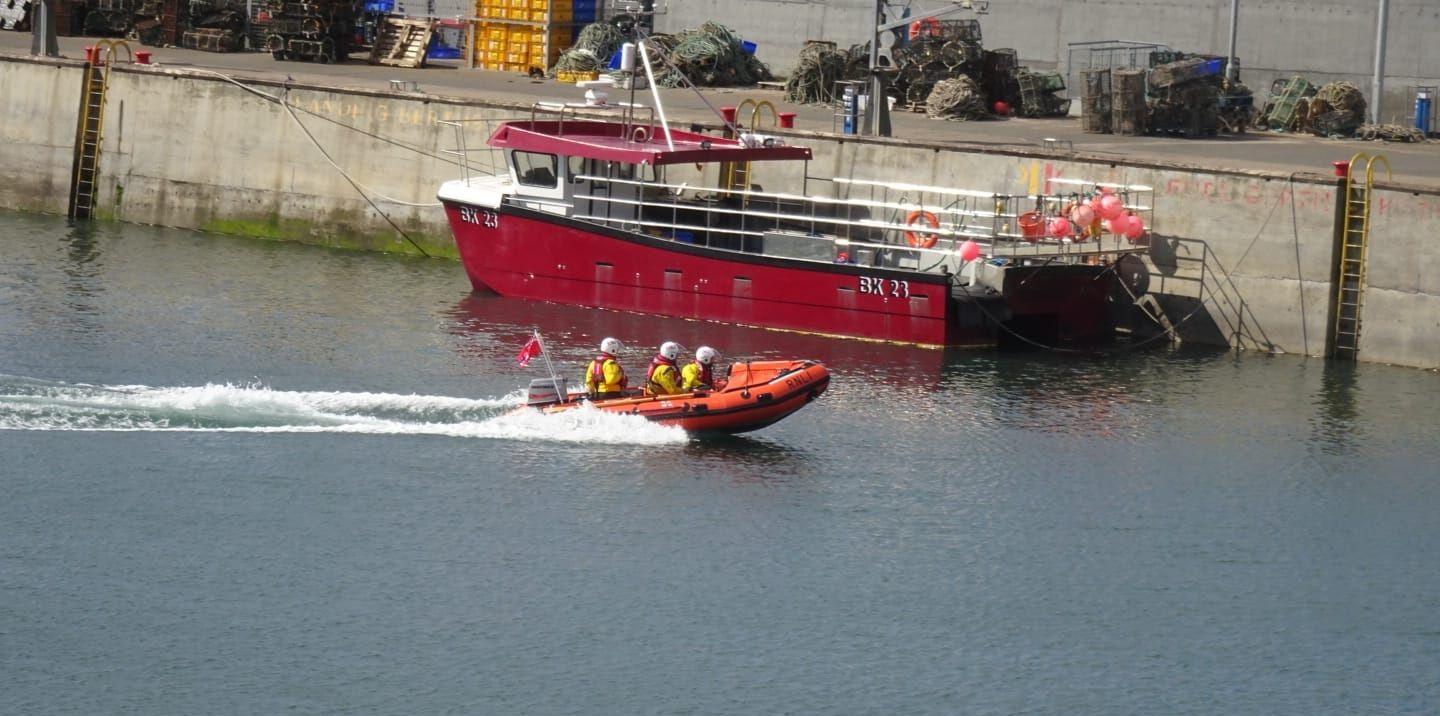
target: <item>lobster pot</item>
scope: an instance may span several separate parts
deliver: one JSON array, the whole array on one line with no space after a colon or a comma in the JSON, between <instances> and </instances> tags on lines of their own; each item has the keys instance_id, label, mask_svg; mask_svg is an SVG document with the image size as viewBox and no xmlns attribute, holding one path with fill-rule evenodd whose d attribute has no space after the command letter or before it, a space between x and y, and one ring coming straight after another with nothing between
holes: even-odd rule
<instances>
[{"instance_id":1,"label":"lobster pot","mask_svg":"<svg viewBox=\"0 0 1440 716\"><path fill-rule=\"evenodd\" d=\"M1126 111L1145 108L1145 70L1115 70L1112 77L1113 99L1113 106L1116 111Z\"/></svg>"},{"instance_id":2,"label":"lobster pot","mask_svg":"<svg viewBox=\"0 0 1440 716\"><path fill-rule=\"evenodd\" d=\"M1147 121L1146 94L1145 89L1146 75L1144 70L1115 70L1112 75L1112 99L1111 128L1114 133L1129 136L1145 135Z\"/></svg>"},{"instance_id":3,"label":"lobster pot","mask_svg":"<svg viewBox=\"0 0 1440 716\"><path fill-rule=\"evenodd\" d=\"M1108 97L1111 93L1111 70L1107 68L1081 70L1083 93L1084 98L1093 98Z\"/></svg>"},{"instance_id":4,"label":"lobster pot","mask_svg":"<svg viewBox=\"0 0 1440 716\"><path fill-rule=\"evenodd\" d=\"M1111 133L1112 111L1110 95L1094 97L1083 97L1081 103L1081 114L1082 128L1084 132L1101 134Z\"/></svg>"}]
</instances>

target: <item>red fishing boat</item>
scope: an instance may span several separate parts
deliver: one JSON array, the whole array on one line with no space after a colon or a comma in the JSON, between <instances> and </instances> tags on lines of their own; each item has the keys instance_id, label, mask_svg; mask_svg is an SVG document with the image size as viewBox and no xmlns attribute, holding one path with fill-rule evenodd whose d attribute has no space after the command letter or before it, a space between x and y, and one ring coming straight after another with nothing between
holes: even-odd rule
<instances>
[{"instance_id":1,"label":"red fishing boat","mask_svg":"<svg viewBox=\"0 0 1440 716\"><path fill-rule=\"evenodd\" d=\"M991 345L1006 332L1045 342L1083 343L1103 340L1113 328L1108 304L1115 281L1109 265L1123 254L1144 251L1121 235L1127 228L1093 219L1091 225L1058 232L1056 219L1108 196L1130 213L1149 217L1148 188L1050 180L1050 194L1024 196L809 174L810 149L786 144L782 138L741 131L731 120L720 134L674 129L648 107L592 101L534 105L529 118L502 122L488 135L488 150L465 151L466 121L444 122L456 130L463 176L439 188L465 270L475 289L510 296L695 319L934 346ZM793 191L768 191L757 182L762 174L770 181L791 180Z\"/></svg>"}]
</instances>

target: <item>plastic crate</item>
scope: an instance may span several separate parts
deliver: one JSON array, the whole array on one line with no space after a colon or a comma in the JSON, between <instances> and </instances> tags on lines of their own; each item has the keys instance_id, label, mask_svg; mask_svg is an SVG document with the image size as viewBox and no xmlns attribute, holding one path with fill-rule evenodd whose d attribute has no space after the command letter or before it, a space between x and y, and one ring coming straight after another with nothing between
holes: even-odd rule
<instances>
[{"instance_id":1,"label":"plastic crate","mask_svg":"<svg viewBox=\"0 0 1440 716\"><path fill-rule=\"evenodd\" d=\"M599 73L594 71L559 71L555 74L557 82L572 84L582 81L593 81L598 80Z\"/></svg>"},{"instance_id":2,"label":"plastic crate","mask_svg":"<svg viewBox=\"0 0 1440 716\"><path fill-rule=\"evenodd\" d=\"M593 22L596 18L597 5L596 0L573 0L571 6L573 19L582 22Z\"/></svg>"},{"instance_id":3,"label":"plastic crate","mask_svg":"<svg viewBox=\"0 0 1440 716\"><path fill-rule=\"evenodd\" d=\"M504 19L508 8L505 0L478 0L476 4L476 17L491 19L494 18Z\"/></svg>"}]
</instances>

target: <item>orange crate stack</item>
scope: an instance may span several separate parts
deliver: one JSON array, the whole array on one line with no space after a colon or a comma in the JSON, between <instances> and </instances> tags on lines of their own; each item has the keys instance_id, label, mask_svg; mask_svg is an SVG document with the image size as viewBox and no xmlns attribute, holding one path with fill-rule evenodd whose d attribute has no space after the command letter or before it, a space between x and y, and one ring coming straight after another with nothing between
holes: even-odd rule
<instances>
[{"instance_id":1,"label":"orange crate stack","mask_svg":"<svg viewBox=\"0 0 1440 716\"><path fill-rule=\"evenodd\" d=\"M502 20L507 18L507 12L509 8L508 0L477 0L476 5L476 17L488 19L497 19Z\"/></svg>"},{"instance_id":2,"label":"orange crate stack","mask_svg":"<svg viewBox=\"0 0 1440 716\"><path fill-rule=\"evenodd\" d=\"M528 71L532 68L547 69L557 61L560 54L571 46L574 37L572 0L476 0L477 16L485 19L476 26L475 56L476 64L483 69L522 72Z\"/></svg>"}]
</instances>

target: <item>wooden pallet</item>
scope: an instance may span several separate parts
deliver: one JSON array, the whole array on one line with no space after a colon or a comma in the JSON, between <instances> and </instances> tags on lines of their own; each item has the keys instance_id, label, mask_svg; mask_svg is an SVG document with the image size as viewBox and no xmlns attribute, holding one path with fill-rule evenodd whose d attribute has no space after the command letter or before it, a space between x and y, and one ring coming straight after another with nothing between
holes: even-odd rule
<instances>
[{"instance_id":1,"label":"wooden pallet","mask_svg":"<svg viewBox=\"0 0 1440 716\"><path fill-rule=\"evenodd\" d=\"M410 68L416 68L424 66L427 50L434 27L434 22L427 20L416 20L396 18L387 18L378 31L369 61L371 64Z\"/></svg>"}]
</instances>

